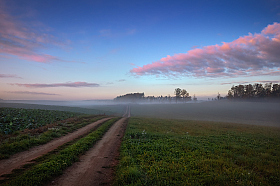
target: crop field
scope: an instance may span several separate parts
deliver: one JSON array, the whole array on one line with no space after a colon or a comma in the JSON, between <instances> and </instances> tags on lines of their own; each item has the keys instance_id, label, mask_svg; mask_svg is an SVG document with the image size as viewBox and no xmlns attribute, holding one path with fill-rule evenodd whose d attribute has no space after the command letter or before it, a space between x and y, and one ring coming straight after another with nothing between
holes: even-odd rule
<instances>
[{"instance_id":1,"label":"crop field","mask_svg":"<svg viewBox=\"0 0 280 186\"><path fill-rule=\"evenodd\" d=\"M129 121L128 127L121 146L120 162L117 168L116 177L116 185L280 185L280 128L237 124L230 123L161 119L143 118L132 117Z\"/></svg>"},{"instance_id":2,"label":"crop field","mask_svg":"<svg viewBox=\"0 0 280 186\"><path fill-rule=\"evenodd\" d=\"M6 134L10 134L14 132L26 129L33 129L44 126L44 125L52 123L56 121L62 120L80 115L81 114L71 112L59 111L48 110L30 109L5 108L0 108L0 132Z\"/></svg>"},{"instance_id":3,"label":"crop field","mask_svg":"<svg viewBox=\"0 0 280 186\"><path fill-rule=\"evenodd\" d=\"M37 102L31 103L33 104L27 103L13 103L0 101L0 108L2 107L15 108L34 109L49 110L62 111L79 113L83 114L100 115L105 115L103 114L109 115L113 115L117 113L115 113L110 111L110 109L104 110L105 109L99 110L94 107L82 107L77 105L69 106L51 105L46 105L34 104Z\"/></svg>"},{"instance_id":4,"label":"crop field","mask_svg":"<svg viewBox=\"0 0 280 186\"><path fill-rule=\"evenodd\" d=\"M26 150L34 146L44 144L55 138L59 137L75 130L104 117L105 116L91 115L83 115L80 113L67 112L63 111L48 110L32 109L10 108L0 108L0 159L9 158L10 155Z\"/></svg>"},{"instance_id":5,"label":"crop field","mask_svg":"<svg viewBox=\"0 0 280 186\"><path fill-rule=\"evenodd\" d=\"M280 108L278 103L221 102L206 102L204 103L169 104L130 104L129 108L133 117L129 118L127 127L120 150L119 164L114 169L115 185L280 185L280 128L279 118ZM11 175L1 175L0 183L6 185L40 185L52 182L53 177L63 174L64 170L74 162L79 161L80 156L90 149L119 118L109 119L107 115L114 116L118 115L122 116L128 106L123 104L115 105L96 105L84 107L64 107L47 105L15 104L15 108L0 108L0 159L10 160L12 155L19 152L25 152L32 147L43 144L47 144L55 138L61 137L104 118L108 121L99 124L79 137L42 156L23 168L15 169ZM101 115L89 115L85 113L101 113ZM76 113L68 111L77 111Z\"/></svg>"}]
</instances>

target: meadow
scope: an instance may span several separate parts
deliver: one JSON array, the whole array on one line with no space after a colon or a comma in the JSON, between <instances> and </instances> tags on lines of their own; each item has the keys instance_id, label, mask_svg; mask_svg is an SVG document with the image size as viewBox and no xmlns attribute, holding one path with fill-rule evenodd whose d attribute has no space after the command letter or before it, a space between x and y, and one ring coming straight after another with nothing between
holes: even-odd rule
<instances>
[{"instance_id":1,"label":"meadow","mask_svg":"<svg viewBox=\"0 0 280 186\"><path fill-rule=\"evenodd\" d=\"M142 118L132 117L129 121L128 127L122 143L120 154L120 162L117 168L115 185L280 185L280 129L273 127L267 127L217 122L176 120L164 119Z\"/></svg>"},{"instance_id":2,"label":"meadow","mask_svg":"<svg viewBox=\"0 0 280 186\"><path fill-rule=\"evenodd\" d=\"M280 113L279 103L241 102L222 102L187 103L183 104L130 104L132 117L130 118L120 151L120 159L119 164L115 169L116 173L115 185L280 185ZM22 133L21 130L6 134L2 132L2 139L1 146L5 144L16 149L25 150L30 147L24 143L35 141L34 145L40 144L42 139L46 139L43 143L84 126L105 116L80 115L74 120L57 122L54 128L59 130L49 130L41 133L29 134ZM71 152L70 146L74 143L67 145L62 149L68 148L67 152L71 155L69 164L60 158L56 167L53 159L48 157L38 163L30 171L22 174L17 181L13 182L15 185L32 177L33 181L28 183L42 183L49 179L42 174L48 171L50 177L57 175L67 166L78 160L79 155ZM122 115L127 105L122 104L114 105L96 105L80 107L73 107L27 104L12 104L12 106L18 107L54 110L75 111L80 113L101 113L111 115ZM2 146L1 158L6 158L17 151ZM59 150L56 154L49 157L64 157L64 151ZM39 181L33 175L37 171L42 171ZM110 121L102 131L99 138L114 121ZM12 142L18 143L21 147L16 147Z\"/></svg>"}]
</instances>

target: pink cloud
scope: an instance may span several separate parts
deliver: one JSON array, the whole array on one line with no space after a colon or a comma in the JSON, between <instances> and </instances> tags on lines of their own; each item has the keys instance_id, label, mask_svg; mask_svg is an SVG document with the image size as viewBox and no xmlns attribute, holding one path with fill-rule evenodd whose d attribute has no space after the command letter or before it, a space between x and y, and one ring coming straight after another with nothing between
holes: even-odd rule
<instances>
[{"instance_id":1,"label":"pink cloud","mask_svg":"<svg viewBox=\"0 0 280 186\"><path fill-rule=\"evenodd\" d=\"M280 59L280 23L275 23L264 28L260 34L252 34L250 33L246 36L241 37L229 43L222 43L222 45L216 45L206 46L202 48L196 48L191 50L186 53L176 54L172 56L168 56L150 64L144 65L141 67L135 67L130 72L136 75L176 76L183 74L187 76L202 77L227 77L243 76L274 75L279 75Z\"/></svg>"},{"instance_id":2,"label":"pink cloud","mask_svg":"<svg viewBox=\"0 0 280 186\"><path fill-rule=\"evenodd\" d=\"M72 87L76 88L85 87L99 87L100 85L96 83L79 82L69 82L65 83L61 83L47 84L22 84L18 83L12 84L10 85L14 85L30 88L42 88L59 87Z\"/></svg>"},{"instance_id":3,"label":"pink cloud","mask_svg":"<svg viewBox=\"0 0 280 186\"><path fill-rule=\"evenodd\" d=\"M60 61L65 61L58 58L54 56L49 55L38 52L40 50L46 48L50 46L55 46L64 47L65 44L63 42L59 42L55 37L50 34L44 33L41 31L39 31L42 26L41 24L36 31L30 27L34 26L20 21L16 19L5 11L5 7L4 4L1 4L0 9L0 52L1 56L0 57L5 56L16 56L20 58L25 60L29 60L42 63L49 63L55 61L53 60Z\"/></svg>"}]
</instances>

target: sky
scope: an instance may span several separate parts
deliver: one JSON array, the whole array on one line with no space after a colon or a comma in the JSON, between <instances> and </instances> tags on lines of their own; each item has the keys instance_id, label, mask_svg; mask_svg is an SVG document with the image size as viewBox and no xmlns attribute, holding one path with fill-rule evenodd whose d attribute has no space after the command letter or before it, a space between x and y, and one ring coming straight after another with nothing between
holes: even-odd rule
<instances>
[{"instance_id":1,"label":"sky","mask_svg":"<svg viewBox=\"0 0 280 186\"><path fill-rule=\"evenodd\" d=\"M186 89L190 96L195 96L199 99L215 98L219 92L224 97L233 85L255 83L280 83L280 1L276 0L194 0L159 0L134 0L82 0L78 1L70 0L51 1L35 0L0 0L0 98L6 100L78 100L111 99L127 93L144 92L146 96L174 96L175 88Z\"/></svg>"}]
</instances>

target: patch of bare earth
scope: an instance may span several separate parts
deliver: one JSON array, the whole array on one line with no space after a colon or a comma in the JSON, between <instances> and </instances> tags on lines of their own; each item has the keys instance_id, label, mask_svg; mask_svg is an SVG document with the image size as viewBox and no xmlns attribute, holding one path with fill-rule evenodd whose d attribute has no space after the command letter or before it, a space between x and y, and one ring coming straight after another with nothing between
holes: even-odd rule
<instances>
[{"instance_id":1,"label":"patch of bare earth","mask_svg":"<svg viewBox=\"0 0 280 186\"><path fill-rule=\"evenodd\" d=\"M81 185L85 186L94 185L112 185L114 176L114 167L118 164L119 149L121 144L122 138L125 132L127 123L127 118L122 118L113 125L107 132L100 141L95 144L93 148L86 152L86 154L80 157L80 161L75 163L70 167L64 171L64 174L52 181L49 185L57 185L74 186Z\"/></svg>"},{"instance_id":2,"label":"patch of bare earth","mask_svg":"<svg viewBox=\"0 0 280 186\"><path fill-rule=\"evenodd\" d=\"M0 176L5 174L9 174L11 173L13 169L17 169L35 159L55 149L64 144L73 140L78 137L87 133L92 129L96 127L100 124L111 118L104 118L88 125L82 128L81 128L74 132L61 137L53 140L46 144L34 147L26 151L18 153L13 155L8 159L6 159L0 160ZM5 179L3 178L0 177L0 179Z\"/></svg>"}]
</instances>

